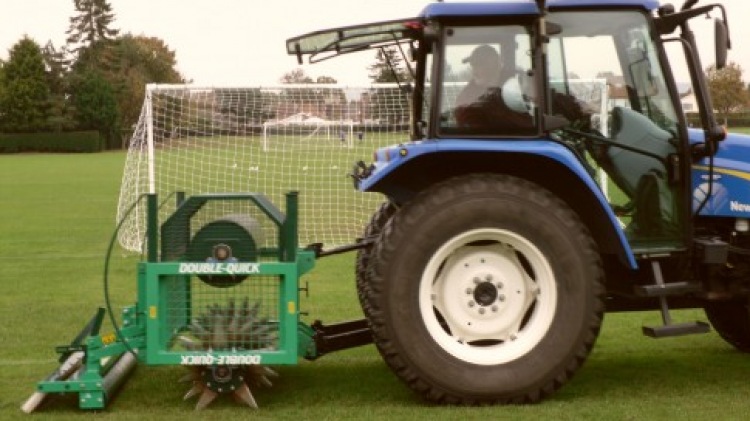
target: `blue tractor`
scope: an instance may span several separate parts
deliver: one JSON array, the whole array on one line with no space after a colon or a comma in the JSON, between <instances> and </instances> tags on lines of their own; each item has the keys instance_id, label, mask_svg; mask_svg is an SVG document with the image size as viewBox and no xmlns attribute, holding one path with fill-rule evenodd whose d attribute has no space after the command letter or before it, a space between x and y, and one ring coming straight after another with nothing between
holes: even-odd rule
<instances>
[{"instance_id":1,"label":"blue tractor","mask_svg":"<svg viewBox=\"0 0 750 421\"><path fill-rule=\"evenodd\" d=\"M707 332L711 326L739 351L750 352L750 187L750 137L727 135L716 119L690 20L707 15L715 17L716 68L723 68L730 43L725 10L720 4L697 5L698 0L688 0L679 8L651 0L512 0L497 3L430 3L416 18L323 30L287 40L288 53L313 62L368 49L401 51L412 73L401 89L411 102L410 140L376 151L373 163L356 162L352 176L357 190L382 194L386 200L373 216L357 246L357 290L377 348L397 376L429 401L453 404L527 403L543 400L567 382L583 364L596 341L605 312L656 310L662 314L663 324L643 327L644 334L657 338ZM668 51L673 47L684 57L698 112L696 121L688 123ZM670 309L703 308L709 322L673 320Z\"/></svg>"}]
</instances>

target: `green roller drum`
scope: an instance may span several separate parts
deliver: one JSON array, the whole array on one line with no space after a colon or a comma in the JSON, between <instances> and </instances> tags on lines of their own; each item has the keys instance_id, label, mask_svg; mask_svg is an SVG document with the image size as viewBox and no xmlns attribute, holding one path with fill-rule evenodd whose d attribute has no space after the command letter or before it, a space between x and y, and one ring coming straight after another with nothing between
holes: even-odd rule
<instances>
[{"instance_id":1,"label":"green roller drum","mask_svg":"<svg viewBox=\"0 0 750 421\"><path fill-rule=\"evenodd\" d=\"M262 228L256 220L248 215L242 214L230 214L206 224L198 230L189 243L184 260L194 262L231 263L240 261L245 262L254 262L259 260L260 254L260 248L263 243L263 235ZM201 280L214 287L230 287L238 284L248 277L245 275L204 275L197 275Z\"/></svg>"}]
</instances>

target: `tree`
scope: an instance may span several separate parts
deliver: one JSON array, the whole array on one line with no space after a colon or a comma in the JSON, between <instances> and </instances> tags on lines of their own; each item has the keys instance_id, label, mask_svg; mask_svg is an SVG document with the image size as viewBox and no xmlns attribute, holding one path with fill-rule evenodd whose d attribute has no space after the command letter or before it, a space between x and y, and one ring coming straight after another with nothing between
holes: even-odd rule
<instances>
[{"instance_id":1,"label":"tree","mask_svg":"<svg viewBox=\"0 0 750 421\"><path fill-rule=\"evenodd\" d=\"M334 78L329 76L319 76L316 80L317 85L318 84L336 84L337 82L338 81Z\"/></svg>"},{"instance_id":2,"label":"tree","mask_svg":"<svg viewBox=\"0 0 750 421\"><path fill-rule=\"evenodd\" d=\"M75 107L76 116L81 128L98 130L107 143L107 149L113 149L119 147L119 116L115 93L111 85L99 71L92 70L87 73L81 74L72 87L72 100Z\"/></svg>"},{"instance_id":3,"label":"tree","mask_svg":"<svg viewBox=\"0 0 750 421\"><path fill-rule=\"evenodd\" d=\"M184 78L176 69L176 60L174 51L170 50L163 40L155 37L137 36L127 34L113 41L111 49L113 73L105 75L115 89L119 111L121 127L126 128L137 122L145 96L145 85L149 83L184 83Z\"/></svg>"},{"instance_id":4,"label":"tree","mask_svg":"<svg viewBox=\"0 0 750 421\"><path fill-rule=\"evenodd\" d=\"M70 18L70 26L66 33L68 36L67 43L72 46L71 51L77 53L83 48L90 47L98 41L112 40L118 35L119 31L110 27L115 19L115 16L107 0L74 0L74 5L77 15Z\"/></svg>"},{"instance_id":5,"label":"tree","mask_svg":"<svg viewBox=\"0 0 750 421\"><path fill-rule=\"evenodd\" d=\"M707 69L707 75L708 83L714 107L724 121L724 125L727 125L728 118L729 114L739 111L750 103L750 96L749 96L742 78L742 69L737 63L731 62L724 68L719 70L713 65Z\"/></svg>"},{"instance_id":6,"label":"tree","mask_svg":"<svg viewBox=\"0 0 750 421\"><path fill-rule=\"evenodd\" d=\"M67 52L66 48L56 49L50 40L42 50L42 53L47 73L47 81L50 91L50 107L49 128L58 131L73 128L75 123L71 108L67 100L68 88L68 74L67 69L70 63L67 58Z\"/></svg>"},{"instance_id":7,"label":"tree","mask_svg":"<svg viewBox=\"0 0 750 421\"><path fill-rule=\"evenodd\" d=\"M27 36L25 36L10 49L8 62L3 66L2 91L4 92L0 106L0 112L3 129L10 131L36 131L46 129L50 106L50 94L44 60L40 46Z\"/></svg>"},{"instance_id":8,"label":"tree","mask_svg":"<svg viewBox=\"0 0 750 421\"><path fill-rule=\"evenodd\" d=\"M6 85L4 71L5 62L0 59L0 131L2 129L4 118L3 104L5 95Z\"/></svg>"},{"instance_id":9,"label":"tree","mask_svg":"<svg viewBox=\"0 0 750 421\"><path fill-rule=\"evenodd\" d=\"M279 81L284 84L310 84L314 83L313 79L305 73L304 69L298 68L283 74Z\"/></svg>"},{"instance_id":10,"label":"tree","mask_svg":"<svg viewBox=\"0 0 750 421\"><path fill-rule=\"evenodd\" d=\"M88 71L92 69L98 69L108 73L114 73L113 60L111 50L112 42L120 31L111 27L115 17L107 0L74 0L75 9L78 14L70 18L70 28L65 32L68 36L67 41L68 50L75 55L76 60L73 66L79 73Z\"/></svg>"},{"instance_id":11,"label":"tree","mask_svg":"<svg viewBox=\"0 0 750 421\"><path fill-rule=\"evenodd\" d=\"M376 56L376 62L368 67L370 73L369 77L375 83L409 82L413 80L410 72L404 66L402 56L397 48L392 47L390 48L382 48L377 51Z\"/></svg>"}]
</instances>

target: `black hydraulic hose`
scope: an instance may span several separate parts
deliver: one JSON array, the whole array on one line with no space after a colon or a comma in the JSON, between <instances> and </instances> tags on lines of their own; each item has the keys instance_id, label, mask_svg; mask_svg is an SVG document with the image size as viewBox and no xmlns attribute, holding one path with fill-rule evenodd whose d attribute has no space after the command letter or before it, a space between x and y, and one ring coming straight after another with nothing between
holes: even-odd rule
<instances>
[{"instance_id":1,"label":"black hydraulic hose","mask_svg":"<svg viewBox=\"0 0 750 421\"><path fill-rule=\"evenodd\" d=\"M706 205L712 194L714 175L714 157L713 152L709 157L708 187L704 198L699 206L695 211L693 216L698 217L700 213Z\"/></svg>"},{"instance_id":2,"label":"black hydraulic hose","mask_svg":"<svg viewBox=\"0 0 750 421\"><path fill-rule=\"evenodd\" d=\"M104 293L105 305L117 337L131 354L136 357L135 351L124 340L119 326L116 322L112 309L109 291L109 264L112 251L121 227L141 200L149 195L145 193L140 195L128 208L116 227L109 244L105 259L103 283L104 283ZM172 192L156 207L159 209L176 193ZM141 247L141 257L143 254L143 247Z\"/></svg>"},{"instance_id":3,"label":"black hydraulic hose","mask_svg":"<svg viewBox=\"0 0 750 421\"><path fill-rule=\"evenodd\" d=\"M138 356L134 350L124 339L119 326L116 321L112 309L109 291L109 264L111 256L118 234L124 223L141 200L149 195L144 193L140 195L128 209L118 223L109 243L108 249L105 257L104 274L103 278L104 288L104 294L105 304L111 322L117 338L121 341L128 352L134 356Z\"/></svg>"}]
</instances>

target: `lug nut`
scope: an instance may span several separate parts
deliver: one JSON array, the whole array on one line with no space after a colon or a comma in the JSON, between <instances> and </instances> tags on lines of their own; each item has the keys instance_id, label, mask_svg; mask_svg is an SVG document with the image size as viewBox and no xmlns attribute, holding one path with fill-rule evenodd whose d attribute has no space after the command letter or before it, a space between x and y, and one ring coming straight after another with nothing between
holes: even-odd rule
<instances>
[{"instance_id":1,"label":"lug nut","mask_svg":"<svg viewBox=\"0 0 750 421\"><path fill-rule=\"evenodd\" d=\"M491 282L493 280L493 276L490 274L488 274L485 276L485 280L489 282Z\"/></svg>"},{"instance_id":2,"label":"lug nut","mask_svg":"<svg viewBox=\"0 0 750 421\"><path fill-rule=\"evenodd\" d=\"M504 302L506 297L504 296L506 295L500 294L498 297L498 301L503 302Z\"/></svg>"},{"instance_id":3,"label":"lug nut","mask_svg":"<svg viewBox=\"0 0 750 421\"><path fill-rule=\"evenodd\" d=\"M466 294L469 295L473 293L473 290L471 288L467 288L466 290Z\"/></svg>"},{"instance_id":4,"label":"lug nut","mask_svg":"<svg viewBox=\"0 0 750 421\"><path fill-rule=\"evenodd\" d=\"M475 306L475 302L473 301L469 301L468 304L469 307L473 307Z\"/></svg>"},{"instance_id":5,"label":"lug nut","mask_svg":"<svg viewBox=\"0 0 750 421\"><path fill-rule=\"evenodd\" d=\"M481 307L483 308L479 308L478 312L480 313L478 314L484 314L485 312L485 308Z\"/></svg>"}]
</instances>

